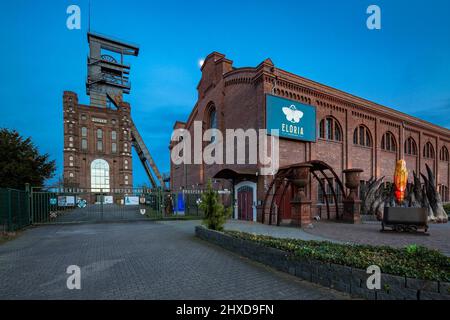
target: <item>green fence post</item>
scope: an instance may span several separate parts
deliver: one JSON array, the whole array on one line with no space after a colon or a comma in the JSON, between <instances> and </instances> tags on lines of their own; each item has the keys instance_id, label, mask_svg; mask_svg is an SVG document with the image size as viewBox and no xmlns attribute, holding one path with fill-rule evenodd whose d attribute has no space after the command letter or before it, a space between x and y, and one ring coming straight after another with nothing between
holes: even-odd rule
<instances>
[{"instance_id":1,"label":"green fence post","mask_svg":"<svg viewBox=\"0 0 450 320\"><path fill-rule=\"evenodd\" d=\"M158 198L157 196L158 202L158 215L162 218L164 218L164 191L162 189L158 189Z\"/></svg>"},{"instance_id":2,"label":"green fence post","mask_svg":"<svg viewBox=\"0 0 450 320\"><path fill-rule=\"evenodd\" d=\"M32 203L31 190L30 185L31 184L27 183L25 185L25 189L26 195L25 193L27 208L26 206L26 210L28 214L28 224L30 225L33 223L32 218L31 209Z\"/></svg>"}]
</instances>

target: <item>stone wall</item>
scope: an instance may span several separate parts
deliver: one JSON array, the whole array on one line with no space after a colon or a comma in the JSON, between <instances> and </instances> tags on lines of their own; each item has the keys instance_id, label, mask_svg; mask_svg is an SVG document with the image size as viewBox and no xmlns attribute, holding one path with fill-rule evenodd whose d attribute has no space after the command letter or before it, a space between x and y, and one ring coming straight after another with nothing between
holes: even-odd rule
<instances>
[{"instance_id":1,"label":"stone wall","mask_svg":"<svg viewBox=\"0 0 450 320\"><path fill-rule=\"evenodd\" d=\"M311 260L299 260L294 258L288 253L277 249L264 246L245 240L232 237L221 232L213 231L201 226L196 226L196 236L252 260L256 261L305 280L349 294L354 297L375 300L450 300L450 283L414 279L386 274L381 275L381 290L369 290L366 286L366 281L370 275L363 270L345 266Z\"/></svg>"}]
</instances>

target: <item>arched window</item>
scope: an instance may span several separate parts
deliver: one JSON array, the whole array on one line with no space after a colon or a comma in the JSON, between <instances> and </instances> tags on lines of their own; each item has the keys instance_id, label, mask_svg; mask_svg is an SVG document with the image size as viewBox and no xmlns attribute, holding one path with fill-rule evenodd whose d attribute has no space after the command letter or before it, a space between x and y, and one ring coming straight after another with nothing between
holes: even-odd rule
<instances>
[{"instance_id":1,"label":"arched window","mask_svg":"<svg viewBox=\"0 0 450 320\"><path fill-rule=\"evenodd\" d=\"M372 140L370 132L368 128L362 125L361 125L355 129L353 139L354 144L357 145L368 147L372 147Z\"/></svg>"},{"instance_id":2,"label":"arched window","mask_svg":"<svg viewBox=\"0 0 450 320\"><path fill-rule=\"evenodd\" d=\"M109 192L110 185L109 166L108 162L102 159L95 159L91 164L91 186L92 192L101 192L99 191Z\"/></svg>"},{"instance_id":3,"label":"arched window","mask_svg":"<svg viewBox=\"0 0 450 320\"><path fill-rule=\"evenodd\" d=\"M449 162L449 152L447 148L445 147L447 146L443 146L440 151L440 157L439 157L441 161Z\"/></svg>"},{"instance_id":4,"label":"arched window","mask_svg":"<svg viewBox=\"0 0 450 320\"><path fill-rule=\"evenodd\" d=\"M208 129L217 129L217 114L216 110L214 106L212 106L210 107L209 118L209 125ZM216 138L214 132L211 138L211 142L214 142Z\"/></svg>"},{"instance_id":5,"label":"arched window","mask_svg":"<svg viewBox=\"0 0 450 320\"><path fill-rule=\"evenodd\" d=\"M391 132L387 132L383 135L381 143L381 149L387 151L396 152L397 150L396 141L394 136Z\"/></svg>"},{"instance_id":6,"label":"arched window","mask_svg":"<svg viewBox=\"0 0 450 320\"><path fill-rule=\"evenodd\" d=\"M449 202L449 188L447 186L443 185L439 185L438 188L439 193L441 197L442 202L447 203L445 202Z\"/></svg>"},{"instance_id":7,"label":"arched window","mask_svg":"<svg viewBox=\"0 0 450 320\"><path fill-rule=\"evenodd\" d=\"M415 140L411 137L409 137L405 142L404 148L404 152L406 155L417 156L417 146Z\"/></svg>"},{"instance_id":8,"label":"arched window","mask_svg":"<svg viewBox=\"0 0 450 320\"><path fill-rule=\"evenodd\" d=\"M319 134L320 138L332 141L342 141L342 131L339 122L335 119L331 117L325 117L327 118L321 120L319 124Z\"/></svg>"},{"instance_id":9,"label":"arched window","mask_svg":"<svg viewBox=\"0 0 450 320\"><path fill-rule=\"evenodd\" d=\"M433 159L435 158L435 154L433 146L431 143L432 142L427 142L424 147L423 150L423 157L426 158Z\"/></svg>"}]
</instances>

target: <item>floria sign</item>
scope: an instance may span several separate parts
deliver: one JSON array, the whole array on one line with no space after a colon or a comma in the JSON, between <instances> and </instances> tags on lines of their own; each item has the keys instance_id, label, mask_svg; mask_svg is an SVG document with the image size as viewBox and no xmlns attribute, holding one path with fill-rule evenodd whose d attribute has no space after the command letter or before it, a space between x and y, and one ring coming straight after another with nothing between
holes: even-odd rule
<instances>
[{"instance_id":1,"label":"floria sign","mask_svg":"<svg viewBox=\"0 0 450 320\"><path fill-rule=\"evenodd\" d=\"M316 110L314 107L291 100L271 95L266 95L266 119L267 131L270 132L274 129L278 129L279 133L279 137L314 142L316 141Z\"/></svg>"}]
</instances>

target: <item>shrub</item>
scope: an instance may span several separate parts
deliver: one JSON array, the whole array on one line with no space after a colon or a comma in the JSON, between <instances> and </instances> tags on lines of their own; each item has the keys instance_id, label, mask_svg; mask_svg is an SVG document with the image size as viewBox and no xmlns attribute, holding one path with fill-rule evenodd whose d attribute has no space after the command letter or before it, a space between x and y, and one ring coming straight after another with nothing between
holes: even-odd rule
<instances>
[{"instance_id":1,"label":"shrub","mask_svg":"<svg viewBox=\"0 0 450 320\"><path fill-rule=\"evenodd\" d=\"M290 253L293 258L319 261L364 269L371 265L376 265L380 267L383 273L427 280L450 281L450 258L442 254L438 251L415 245L411 245L405 248L394 248L386 246L375 246L331 243L326 241L309 241L294 239L285 239L273 238L268 236L256 235L234 231L226 231L227 234L236 238L252 241L262 245L279 249Z\"/></svg>"},{"instance_id":2,"label":"shrub","mask_svg":"<svg viewBox=\"0 0 450 320\"><path fill-rule=\"evenodd\" d=\"M231 208L225 209L223 205L220 202L218 191L213 190L211 180L209 180L207 185L207 189L202 195L199 207L204 213L204 218L203 222L208 228L213 230L222 231L225 223L228 218L231 214Z\"/></svg>"},{"instance_id":3,"label":"shrub","mask_svg":"<svg viewBox=\"0 0 450 320\"><path fill-rule=\"evenodd\" d=\"M447 203L443 205L444 209L446 212L446 213L450 215L450 203Z\"/></svg>"}]
</instances>

